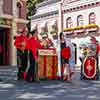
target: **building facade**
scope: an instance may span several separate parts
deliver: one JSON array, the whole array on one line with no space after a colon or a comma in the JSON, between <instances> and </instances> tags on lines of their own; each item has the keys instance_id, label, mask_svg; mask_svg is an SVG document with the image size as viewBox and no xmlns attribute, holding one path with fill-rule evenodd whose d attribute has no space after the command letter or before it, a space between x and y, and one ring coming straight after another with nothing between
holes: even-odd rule
<instances>
[{"instance_id":1,"label":"building facade","mask_svg":"<svg viewBox=\"0 0 100 100\"><path fill-rule=\"evenodd\" d=\"M65 32L67 37L70 38L71 38L72 42L75 42L73 43L77 44L77 65L80 65L81 63L79 59L80 56L79 51L79 46L82 44L86 44L86 46L89 42L90 44L90 36L95 36L95 37L100 43L100 28L99 24L100 26L100 21L99 17L100 17L99 13L100 7L100 0L94 0L96 1L92 0L71 0L73 2L71 2L69 1L69 3L65 2L63 8L63 18L64 28L64 32ZM100 61L99 62L100 64Z\"/></svg>"},{"instance_id":2,"label":"building facade","mask_svg":"<svg viewBox=\"0 0 100 100\"><path fill-rule=\"evenodd\" d=\"M37 28L40 34L42 31L47 31L49 33L54 33L52 32L57 33L58 31L58 26L59 28L58 23L59 17L58 19L58 14L59 0L46 0L42 3L41 3L36 6L37 10L36 14L35 15L31 17L31 29Z\"/></svg>"},{"instance_id":3,"label":"building facade","mask_svg":"<svg viewBox=\"0 0 100 100\"><path fill-rule=\"evenodd\" d=\"M82 42L84 44L88 43L91 35L94 35L99 42L100 42L100 36L99 38L100 32L99 26L100 24L100 13L99 15L100 7L100 0L64 0L62 7L62 12L63 12L62 16L63 20L63 30L65 33L67 38L70 38L72 42L76 44L77 46L77 65L80 65L79 56L79 46ZM50 33L53 33L58 32L59 26L59 4L60 0L45 0L45 1L38 5L37 6L37 13L33 16L31 18L31 29L37 28L39 32L44 31L46 31L42 29L48 28L47 29L48 31L48 35L49 33L51 37L52 37ZM54 30L52 26L54 26L56 27L55 30Z\"/></svg>"},{"instance_id":4,"label":"building facade","mask_svg":"<svg viewBox=\"0 0 100 100\"><path fill-rule=\"evenodd\" d=\"M1 50L0 55L2 56L0 56L2 60L0 61L0 65L16 65L16 50L14 46L14 36L17 35L17 31L21 28L22 28L29 22L26 19L26 1L28 0L8 0L10 1L6 0L0 0L0 45L1 49L0 52Z\"/></svg>"}]
</instances>

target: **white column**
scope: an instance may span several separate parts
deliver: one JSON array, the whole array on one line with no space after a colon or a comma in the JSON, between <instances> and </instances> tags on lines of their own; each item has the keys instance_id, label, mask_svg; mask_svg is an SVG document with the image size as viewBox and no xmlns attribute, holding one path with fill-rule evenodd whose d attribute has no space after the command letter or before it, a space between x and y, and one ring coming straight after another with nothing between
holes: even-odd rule
<instances>
[{"instance_id":1,"label":"white column","mask_svg":"<svg viewBox=\"0 0 100 100\"><path fill-rule=\"evenodd\" d=\"M13 0L13 9L12 7L13 11L13 17L12 24L11 37L11 45L10 43L11 47L11 54L10 52L11 56L10 63L11 65L16 66L17 64L17 59L16 50L14 46L14 41L13 37L17 34L17 25L15 20L16 16L16 0Z\"/></svg>"},{"instance_id":2,"label":"white column","mask_svg":"<svg viewBox=\"0 0 100 100\"><path fill-rule=\"evenodd\" d=\"M62 3L60 1L59 6L59 20L58 24L59 22L58 26L59 24L58 33L59 33L63 31L63 27L61 26L63 26L62 23L63 25L62 20L62 16L63 18L62 13Z\"/></svg>"},{"instance_id":3,"label":"white column","mask_svg":"<svg viewBox=\"0 0 100 100\"><path fill-rule=\"evenodd\" d=\"M79 45L80 41L76 36L76 38L77 50L77 59L76 66L81 66L81 63L79 59L80 55L79 53L80 53Z\"/></svg>"},{"instance_id":4,"label":"white column","mask_svg":"<svg viewBox=\"0 0 100 100\"><path fill-rule=\"evenodd\" d=\"M64 31L63 30L62 23L63 25L62 20L62 16L63 18L62 13L62 3L60 1L59 6L59 22L58 26L59 24L58 33L58 42L57 49L58 61L58 76L61 76L61 65L60 58L61 60L60 51L60 37L59 36L60 32Z\"/></svg>"},{"instance_id":5,"label":"white column","mask_svg":"<svg viewBox=\"0 0 100 100\"><path fill-rule=\"evenodd\" d=\"M15 23L13 19L12 24L11 37L11 43L10 41L11 45L10 43L11 47L11 53L10 51L11 56L10 63L12 66L16 66L17 64L17 60L16 49L14 45L14 38L13 38L16 34L17 27L16 26L16 21Z\"/></svg>"},{"instance_id":6,"label":"white column","mask_svg":"<svg viewBox=\"0 0 100 100\"><path fill-rule=\"evenodd\" d=\"M3 16L3 0L0 0L0 16Z\"/></svg>"}]
</instances>

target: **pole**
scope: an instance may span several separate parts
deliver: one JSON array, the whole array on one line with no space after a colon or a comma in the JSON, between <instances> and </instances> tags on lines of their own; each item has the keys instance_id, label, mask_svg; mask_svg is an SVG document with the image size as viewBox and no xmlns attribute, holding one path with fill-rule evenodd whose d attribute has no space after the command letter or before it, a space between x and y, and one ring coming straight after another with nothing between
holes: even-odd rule
<instances>
[{"instance_id":1,"label":"pole","mask_svg":"<svg viewBox=\"0 0 100 100\"><path fill-rule=\"evenodd\" d=\"M61 1L59 4L59 30L58 31L59 33L63 31L63 13L62 9L63 3Z\"/></svg>"},{"instance_id":2,"label":"pole","mask_svg":"<svg viewBox=\"0 0 100 100\"><path fill-rule=\"evenodd\" d=\"M15 19L16 17L16 4L15 0L12 0L13 4L13 11L12 9L13 17L12 24L11 37L11 42L10 47L11 45L10 56L11 56L10 63L11 65L16 66L17 64L16 50L16 48L14 46L13 40L14 41L13 37L16 35L17 31L17 27Z\"/></svg>"},{"instance_id":3,"label":"pole","mask_svg":"<svg viewBox=\"0 0 100 100\"><path fill-rule=\"evenodd\" d=\"M58 61L58 76L61 77L61 61L60 61L61 59L60 50L61 52L60 48L61 50L60 45L60 37L59 36L62 31L63 33L63 15L62 10L63 0L59 3L59 24L58 37L58 45L57 49Z\"/></svg>"}]
</instances>

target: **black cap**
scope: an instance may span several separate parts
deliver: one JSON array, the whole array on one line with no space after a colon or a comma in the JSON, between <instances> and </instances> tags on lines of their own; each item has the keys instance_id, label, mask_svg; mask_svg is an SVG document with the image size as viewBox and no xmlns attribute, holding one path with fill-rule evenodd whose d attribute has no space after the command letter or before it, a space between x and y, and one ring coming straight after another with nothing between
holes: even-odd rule
<instances>
[{"instance_id":1,"label":"black cap","mask_svg":"<svg viewBox=\"0 0 100 100\"><path fill-rule=\"evenodd\" d=\"M30 32L33 36L37 31L37 29L35 29Z\"/></svg>"}]
</instances>

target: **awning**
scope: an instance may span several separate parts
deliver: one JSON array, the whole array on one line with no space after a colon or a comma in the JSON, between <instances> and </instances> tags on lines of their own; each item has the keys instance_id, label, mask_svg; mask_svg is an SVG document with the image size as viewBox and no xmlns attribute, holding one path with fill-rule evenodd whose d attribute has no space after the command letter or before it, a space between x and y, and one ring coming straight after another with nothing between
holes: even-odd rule
<instances>
[{"instance_id":1,"label":"awning","mask_svg":"<svg viewBox=\"0 0 100 100\"><path fill-rule=\"evenodd\" d=\"M87 32L91 32L96 31L99 29L98 25L94 24L88 24L90 25L86 25L85 28Z\"/></svg>"},{"instance_id":2,"label":"awning","mask_svg":"<svg viewBox=\"0 0 100 100\"><path fill-rule=\"evenodd\" d=\"M98 27L98 25L94 24L89 24L83 27L86 28L91 28Z\"/></svg>"},{"instance_id":3,"label":"awning","mask_svg":"<svg viewBox=\"0 0 100 100\"><path fill-rule=\"evenodd\" d=\"M90 32L94 32L99 30L99 26L95 24L89 24L85 26L77 26L69 28L65 28L64 31L66 34L66 36L72 36L70 37L74 36L78 36L76 37L80 36L78 37L83 36L84 36L88 34Z\"/></svg>"}]
</instances>

